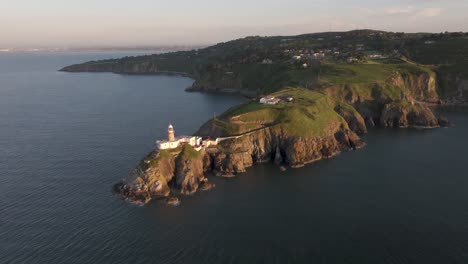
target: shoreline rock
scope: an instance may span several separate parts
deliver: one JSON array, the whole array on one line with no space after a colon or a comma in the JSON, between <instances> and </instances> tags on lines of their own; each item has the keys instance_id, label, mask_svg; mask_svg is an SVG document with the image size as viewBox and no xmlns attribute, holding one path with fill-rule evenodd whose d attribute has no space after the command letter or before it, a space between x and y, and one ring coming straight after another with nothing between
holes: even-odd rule
<instances>
[{"instance_id":1,"label":"shoreline rock","mask_svg":"<svg viewBox=\"0 0 468 264\"><path fill-rule=\"evenodd\" d=\"M181 205L179 204L181 203L179 198L177 197L168 197L166 200L166 204L171 206L175 206L174 207Z\"/></svg>"},{"instance_id":2,"label":"shoreline rock","mask_svg":"<svg viewBox=\"0 0 468 264\"><path fill-rule=\"evenodd\" d=\"M380 121L381 127L390 127L413 128L434 128L446 126L450 124L446 118L441 117L437 117L429 107L423 104L419 103L397 102L393 102L385 105L381 115Z\"/></svg>"}]
</instances>

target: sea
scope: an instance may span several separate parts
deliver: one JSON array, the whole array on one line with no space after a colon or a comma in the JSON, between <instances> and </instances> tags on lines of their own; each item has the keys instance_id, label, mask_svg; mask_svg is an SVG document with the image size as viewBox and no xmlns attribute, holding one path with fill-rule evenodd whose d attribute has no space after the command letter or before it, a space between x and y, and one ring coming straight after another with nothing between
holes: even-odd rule
<instances>
[{"instance_id":1,"label":"sea","mask_svg":"<svg viewBox=\"0 0 468 264\"><path fill-rule=\"evenodd\" d=\"M176 134L193 134L208 118L248 99L233 95L190 93L184 91L194 80L181 76L123 75L108 73L66 73L57 71L66 65L92 60L139 54L113 53L64 53L0 53L0 263L101 263L158 263L386 263L390 264L417 263L468 263L468 111L461 109L443 113L453 123L453 127L429 130L419 129L371 129L365 137L366 147L300 168L282 171L274 164L259 165L229 180L207 175L217 186L213 190L182 197L180 207L170 207L162 201L154 201L143 207L123 201L112 193L112 185L124 178L155 145L155 140L164 137L168 123L174 124Z\"/></svg>"}]
</instances>

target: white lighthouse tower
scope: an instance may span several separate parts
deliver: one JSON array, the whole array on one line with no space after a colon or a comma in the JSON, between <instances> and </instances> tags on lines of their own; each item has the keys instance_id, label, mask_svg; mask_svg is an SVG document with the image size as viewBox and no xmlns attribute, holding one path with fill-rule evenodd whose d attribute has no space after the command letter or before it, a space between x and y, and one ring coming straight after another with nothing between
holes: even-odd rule
<instances>
[{"instance_id":1,"label":"white lighthouse tower","mask_svg":"<svg viewBox=\"0 0 468 264\"><path fill-rule=\"evenodd\" d=\"M193 147L194 147L194 149L198 151L202 149L202 138L197 136L179 136L177 139L175 136L175 131L173 126L170 122L167 129L167 133L168 135L167 140L158 140L156 141L156 145L157 149L161 150L170 149L174 149L180 146L181 145L187 144Z\"/></svg>"},{"instance_id":2,"label":"white lighthouse tower","mask_svg":"<svg viewBox=\"0 0 468 264\"><path fill-rule=\"evenodd\" d=\"M168 141L172 142L175 141L175 133L174 128L172 124L169 124L167 132L168 132Z\"/></svg>"}]
</instances>

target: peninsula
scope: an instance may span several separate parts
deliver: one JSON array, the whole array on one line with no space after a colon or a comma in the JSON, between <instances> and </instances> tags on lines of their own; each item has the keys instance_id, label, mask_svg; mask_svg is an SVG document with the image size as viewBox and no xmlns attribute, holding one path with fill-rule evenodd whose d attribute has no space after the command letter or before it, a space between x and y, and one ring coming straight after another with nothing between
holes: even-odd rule
<instances>
[{"instance_id":1,"label":"peninsula","mask_svg":"<svg viewBox=\"0 0 468 264\"><path fill-rule=\"evenodd\" d=\"M332 157L340 152L357 149L366 145L360 138L372 126L433 128L449 125L448 121L434 112L432 106L465 103L468 99L468 33L444 33L438 34L424 33L412 34L365 30L346 32L329 32L286 37L249 37L215 45L204 49L90 62L65 67L61 71L74 72L110 72L126 74L154 74L181 73L196 79L188 91L240 93L252 99L228 110L220 116L209 120L192 136L176 137L174 125L168 126L168 138L157 142L154 150L143 159L127 178L115 185L114 190L130 201L146 203L157 197L171 197L168 202L176 205L179 201L171 195L188 194L214 187L205 175L210 172L218 176L230 177L243 172L255 163L274 162L283 166L300 167L312 162Z\"/></svg>"}]
</instances>

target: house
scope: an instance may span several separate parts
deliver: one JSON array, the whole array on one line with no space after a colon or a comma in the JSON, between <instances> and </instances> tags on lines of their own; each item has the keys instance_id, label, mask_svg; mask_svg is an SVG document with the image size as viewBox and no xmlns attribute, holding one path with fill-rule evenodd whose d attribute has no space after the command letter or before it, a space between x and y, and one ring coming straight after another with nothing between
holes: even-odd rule
<instances>
[{"instance_id":1,"label":"house","mask_svg":"<svg viewBox=\"0 0 468 264\"><path fill-rule=\"evenodd\" d=\"M321 52L319 53L314 53L313 55L315 59L320 59L325 57L325 53Z\"/></svg>"},{"instance_id":2,"label":"house","mask_svg":"<svg viewBox=\"0 0 468 264\"><path fill-rule=\"evenodd\" d=\"M273 97L275 96L268 95L268 96L263 97L258 101L262 104L265 104L274 105L280 102L281 100L277 98Z\"/></svg>"},{"instance_id":3,"label":"house","mask_svg":"<svg viewBox=\"0 0 468 264\"><path fill-rule=\"evenodd\" d=\"M304 68L308 68L308 64L306 63L305 63L301 66Z\"/></svg>"},{"instance_id":4,"label":"house","mask_svg":"<svg viewBox=\"0 0 468 264\"><path fill-rule=\"evenodd\" d=\"M380 54L373 54L369 55L369 58L374 59L380 59L384 58L384 56Z\"/></svg>"},{"instance_id":5,"label":"house","mask_svg":"<svg viewBox=\"0 0 468 264\"><path fill-rule=\"evenodd\" d=\"M347 60L347 62L351 64L352 63L358 62L358 59L353 57L348 57Z\"/></svg>"},{"instance_id":6,"label":"house","mask_svg":"<svg viewBox=\"0 0 468 264\"><path fill-rule=\"evenodd\" d=\"M435 41L431 40L430 40L423 42L427 45L430 45L435 43Z\"/></svg>"},{"instance_id":7,"label":"house","mask_svg":"<svg viewBox=\"0 0 468 264\"><path fill-rule=\"evenodd\" d=\"M182 145L187 144L191 145L192 147L196 148L202 145L201 138L202 137L198 137L194 136L193 137L187 136L183 136L178 138L177 138L172 141L166 140L160 140L156 141L156 145L157 149L161 150L170 149L174 149Z\"/></svg>"},{"instance_id":8,"label":"house","mask_svg":"<svg viewBox=\"0 0 468 264\"><path fill-rule=\"evenodd\" d=\"M174 149L178 147L179 147L180 143L179 141L166 141L158 140L157 142L156 140L156 145L157 149L162 150L170 149Z\"/></svg>"},{"instance_id":9,"label":"house","mask_svg":"<svg viewBox=\"0 0 468 264\"><path fill-rule=\"evenodd\" d=\"M262 64L271 64L274 62L270 59L264 59L262 62Z\"/></svg>"},{"instance_id":10,"label":"house","mask_svg":"<svg viewBox=\"0 0 468 264\"><path fill-rule=\"evenodd\" d=\"M183 143L188 144L192 146L197 146L201 145L201 139L200 137L192 136L181 136L178 140L181 144Z\"/></svg>"},{"instance_id":11,"label":"house","mask_svg":"<svg viewBox=\"0 0 468 264\"><path fill-rule=\"evenodd\" d=\"M202 141L202 146L206 148L212 146L216 146L218 143L218 139L214 140L210 139L206 139Z\"/></svg>"},{"instance_id":12,"label":"house","mask_svg":"<svg viewBox=\"0 0 468 264\"><path fill-rule=\"evenodd\" d=\"M301 60L302 58L303 57L299 55L296 55L292 57L294 58L292 59L297 60Z\"/></svg>"}]
</instances>

